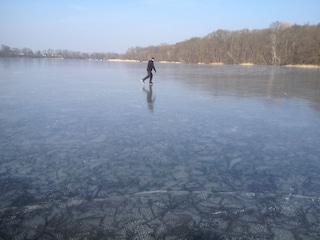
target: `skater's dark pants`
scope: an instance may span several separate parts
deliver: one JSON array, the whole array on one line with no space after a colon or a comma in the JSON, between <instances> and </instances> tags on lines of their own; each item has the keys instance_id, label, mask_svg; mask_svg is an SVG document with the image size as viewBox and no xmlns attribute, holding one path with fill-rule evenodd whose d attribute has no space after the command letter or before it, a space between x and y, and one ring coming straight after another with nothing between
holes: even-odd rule
<instances>
[{"instance_id":1,"label":"skater's dark pants","mask_svg":"<svg viewBox=\"0 0 320 240\"><path fill-rule=\"evenodd\" d=\"M147 70L148 74L147 76L143 78L143 82L144 81L148 78L150 78L149 82L151 83L152 81L153 76L152 71L148 71Z\"/></svg>"}]
</instances>

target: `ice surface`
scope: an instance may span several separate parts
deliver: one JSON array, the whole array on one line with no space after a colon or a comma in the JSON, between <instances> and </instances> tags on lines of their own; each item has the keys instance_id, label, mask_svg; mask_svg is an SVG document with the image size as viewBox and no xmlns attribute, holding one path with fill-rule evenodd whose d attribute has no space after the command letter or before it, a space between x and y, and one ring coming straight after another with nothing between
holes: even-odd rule
<instances>
[{"instance_id":1,"label":"ice surface","mask_svg":"<svg viewBox=\"0 0 320 240\"><path fill-rule=\"evenodd\" d=\"M31 239L90 239L94 238L109 239L319 239L320 207L320 127L320 83L319 70L261 66L220 66L169 64L158 64L153 87L141 86L140 80L145 74L145 63L125 63L71 60L27 59L11 59L1 58L0 66L0 238Z\"/></svg>"}]
</instances>

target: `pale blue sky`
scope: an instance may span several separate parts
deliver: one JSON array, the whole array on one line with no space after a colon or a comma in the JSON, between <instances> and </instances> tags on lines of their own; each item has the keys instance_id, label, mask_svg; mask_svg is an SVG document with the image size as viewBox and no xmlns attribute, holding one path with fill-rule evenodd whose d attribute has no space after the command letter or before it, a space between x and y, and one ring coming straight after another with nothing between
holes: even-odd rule
<instances>
[{"instance_id":1,"label":"pale blue sky","mask_svg":"<svg viewBox=\"0 0 320 240\"><path fill-rule=\"evenodd\" d=\"M0 43L12 47L20 48L27 47L33 50L60 49L66 49L85 52L111 52L124 53L128 48L137 46L144 47L166 43L171 44L195 37L202 37L219 29L230 30L251 29L264 29L269 27L271 23L277 21L300 25L320 23L320 0L314 0L182 0L66 0L0 0Z\"/></svg>"}]
</instances>

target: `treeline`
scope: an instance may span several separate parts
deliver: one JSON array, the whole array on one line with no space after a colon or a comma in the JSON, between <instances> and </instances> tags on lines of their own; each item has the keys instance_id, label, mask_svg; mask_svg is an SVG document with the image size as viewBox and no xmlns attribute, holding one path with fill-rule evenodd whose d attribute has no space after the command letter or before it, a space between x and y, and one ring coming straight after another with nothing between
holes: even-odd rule
<instances>
[{"instance_id":1,"label":"treeline","mask_svg":"<svg viewBox=\"0 0 320 240\"><path fill-rule=\"evenodd\" d=\"M105 60L115 58L119 58L119 54L115 53L85 53L77 51L63 50L54 50L50 49L41 51L37 51L33 52L31 49L27 48L20 49L16 48L12 48L8 46L4 45L2 45L0 51L0 57L19 57L40 58L53 58L74 59L90 59Z\"/></svg>"},{"instance_id":2,"label":"treeline","mask_svg":"<svg viewBox=\"0 0 320 240\"><path fill-rule=\"evenodd\" d=\"M147 60L151 57L155 57L157 61L179 62L186 63L213 63L236 64L249 63L261 65L290 65L305 64L320 65L320 23L317 25L291 25L287 23L277 22L273 22L268 29L258 30L250 30L246 29L237 31L218 30L213 32L202 38L197 37L181 42L172 45L164 44L158 46L140 47L135 47L129 48L125 54L111 53L85 53L66 50L47 50L34 52L29 48L18 49L3 45L1 46L0 57L26 57L49 58L84 59L93 59L104 60L117 58L143 61Z\"/></svg>"},{"instance_id":3,"label":"treeline","mask_svg":"<svg viewBox=\"0 0 320 240\"><path fill-rule=\"evenodd\" d=\"M316 25L291 25L287 23L275 22L270 25L270 28L261 30L251 30L246 29L238 31L217 30L202 38L194 38L171 45L152 46L144 48L139 47L131 48L122 56L123 58L141 60L145 60L152 56L158 61L180 62L187 63L217 63L234 64L249 63L267 65L311 64L320 65L320 24Z\"/></svg>"}]
</instances>

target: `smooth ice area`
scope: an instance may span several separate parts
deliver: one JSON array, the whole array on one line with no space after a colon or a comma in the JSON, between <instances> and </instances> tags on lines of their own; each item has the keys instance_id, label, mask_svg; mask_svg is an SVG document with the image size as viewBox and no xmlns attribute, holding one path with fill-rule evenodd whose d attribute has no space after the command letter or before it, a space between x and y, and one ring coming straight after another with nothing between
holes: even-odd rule
<instances>
[{"instance_id":1,"label":"smooth ice area","mask_svg":"<svg viewBox=\"0 0 320 240\"><path fill-rule=\"evenodd\" d=\"M129 63L69 60L29 59L0 59L0 239L246 239L320 239L320 69L305 69L263 66L237 66L191 65L155 63L158 72L154 74L154 86L142 85L140 79L146 75L146 63Z\"/></svg>"}]
</instances>

